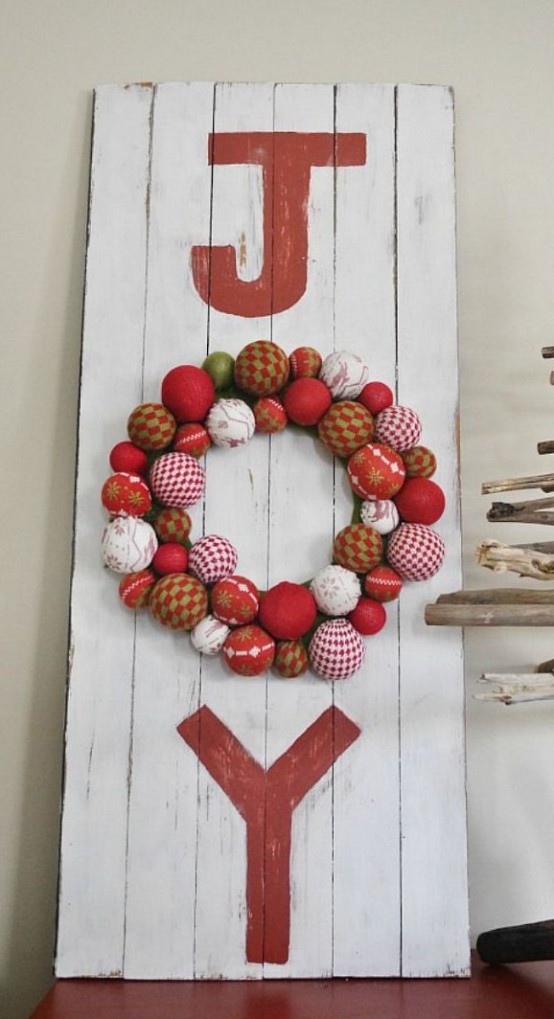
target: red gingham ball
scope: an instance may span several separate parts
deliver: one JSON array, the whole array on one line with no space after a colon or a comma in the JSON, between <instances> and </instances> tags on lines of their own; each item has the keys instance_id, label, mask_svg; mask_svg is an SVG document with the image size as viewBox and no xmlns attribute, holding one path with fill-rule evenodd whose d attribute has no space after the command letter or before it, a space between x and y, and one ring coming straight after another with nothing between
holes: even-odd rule
<instances>
[{"instance_id":1,"label":"red gingham ball","mask_svg":"<svg viewBox=\"0 0 554 1019\"><path fill-rule=\"evenodd\" d=\"M380 441L399 453L403 453L416 445L420 437L422 429L422 424L418 414L412 408L394 405L386 408L378 414L375 420L375 437Z\"/></svg>"},{"instance_id":2,"label":"red gingham ball","mask_svg":"<svg viewBox=\"0 0 554 1019\"><path fill-rule=\"evenodd\" d=\"M420 581L430 579L439 570L443 562L445 553L445 546L441 537L434 531L426 525L415 523L403 523L393 534L388 542L387 558L392 567L398 572L403 579L414 581Z\"/></svg>"},{"instance_id":3,"label":"red gingham ball","mask_svg":"<svg viewBox=\"0 0 554 1019\"><path fill-rule=\"evenodd\" d=\"M364 659L365 651L363 640L347 619L341 618L322 623L315 632L309 646L309 652L311 664L314 671L323 678L333 680L346 679L355 673L360 667Z\"/></svg>"},{"instance_id":4,"label":"red gingham ball","mask_svg":"<svg viewBox=\"0 0 554 1019\"><path fill-rule=\"evenodd\" d=\"M213 584L233 574L238 560L238 553L232 544L225 538L218 535L208 535L196 542L190 550L189 559L189 571L206 585Z\"/></svg>"},{"instance_id":5,"label":"red gingham ball","mask_svg":"<svg viewBox=\"0 0 554 1019\"><path fill-rule=\"evenodd\" d=\"M205 369L190 365L182 365L174 368L167 373L162 382L161 391L162 402L172 413L178 423L203 421L215 399L215 388L211 377Z\"/></svg>"},{"instance_id":6,"label":"red gingham ball","mask_svg":"<svg viewBox=\"0 0 554 1019\"><path fill-rule=\"evenodd\" d=\"M156 460L150 472L150 483L152 491L157 501L166 506L185 509L192 506L199 501L203 494L205 485L205 471L193 456L185 453L171 452L162 455Z\"/></svg>"}]
</instances>

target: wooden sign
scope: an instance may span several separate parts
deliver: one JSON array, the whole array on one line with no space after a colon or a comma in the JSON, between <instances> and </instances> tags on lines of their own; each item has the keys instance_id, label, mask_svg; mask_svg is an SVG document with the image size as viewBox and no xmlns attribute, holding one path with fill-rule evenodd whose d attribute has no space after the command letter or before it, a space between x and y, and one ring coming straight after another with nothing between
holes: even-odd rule
<instances>
[{"instance_id":1,"label":"wooden sign","mask_svg":"<svg viewBox=\"0 0 554 1019\"><path fill-rule=\"evenodd\" d=\"M459 633L425 628L422 606L461 582L456 429L457 377L452 95L448 89L430 86L200 84L102 87L96 92L85 307L57 967L58 976L122 976L134 979L182 979L467 974L469 961L464 771L462 653ZM446 564L430 582L406 585L399 603L390 603L386 629L369 641L362 671L335 685L310 674L295 682L268 675L248 680L228 673L220 660L198 656L186 635L170 633L145 614L136 617L117 600L117 578L100 564L99 541L105 519L98 500L112 446L125 437L127 414L143 400L159 400L161 379L175 364L201 364L208 351L225 350L234 355L248 342L270 338L289 352L301 344L360 353L374 377L396 388L396 401L419 410L424 423L423 441L436 452L448 510L437 527L447 543ZM309 438L288 431L269 440L259 435L245 447L206 457L206 500L192 511L194 534L224 534L239 549L239 572L263 588L284 579L302 583L329 562L333 535L349 521L351 506L343 476Z\"/></svg>"}]
</instances>

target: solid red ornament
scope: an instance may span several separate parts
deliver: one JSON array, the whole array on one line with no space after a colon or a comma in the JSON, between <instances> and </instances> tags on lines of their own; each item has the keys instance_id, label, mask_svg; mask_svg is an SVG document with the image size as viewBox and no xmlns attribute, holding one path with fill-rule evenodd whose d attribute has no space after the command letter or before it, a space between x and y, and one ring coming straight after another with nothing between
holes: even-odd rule
<instances>
[{"instance_id":1,"label":"solid red ornament","mask_svg":"<svg viewBox=\"0 0 554 1019\"><path fill-rule=\"evenodd\" d=\"M295 349L289 356L291 378L296 379L302 377L317 377L322 367L322 358L318 351L309 346L302 346Z\"/></svg>"},{"instance_id":2,"label":"solid red ornament","mask_svg":"<svg viewBox=\"0 0 554 1019\"><path fill-rule=\"evenodd\" d=\"M156 575L151 568L147 568L135 573L128 574L122 577L119 586L119 596L124 605L133 610L138 610L146 606L148 603L149 596L157 580Z\"/></svg>"},{"instance_id":3,"label":"solid red ornament","mask_svg":"<svg viewBox=\"0 0 554 1019\"><path fill-rule=\"evenodd\" d=\"M268 590L262 597L258 616L261 624L271 635L281 640L300 638L310 630L316 620L317 608L314 597L310 590L299 584L287 582L281 582Z\"/></svg>"},{"instance_id":4,"label":"solid red ornament","mask_svg":"<svg viewBox=\"0 0 554 1019\"><path fill-rule=\"evenodd\" d=\"M123 441L116 444L111 451L109 459L110 465L114 472L122 472L134 474L143 475L147 472L148 466L148 458L145 452L133 443L129 441Z\"/></svg>"},{"instance_id":5,"label":"solid red ornament","mask_svg":"<svg viewBox=\"0 0 554 1019\"><path fill-rule=\"evenodd\" d=\"M152 503L150 491L145 481L137 475L119 472L107 479L103 486L101 494L101 500L104 507L112 516L142 516L150 510Z\"/></svg>"},{"instance_id":6,"label":"solid red ornament","mask_svg":"<svg viewBox=\"0 0 554 1019\"><path fill-rule=\"evenodd\" d=\"M375 499L384 500L392 498L401 488L405 478L405 468L401 456L385 445L378 443L369 443L351 456L348 462L347 470L351 486L355 493L365 499Z\"/></svg>"},{"instance_id":7,"label":"solid red ornament","mask_svg":"<svg viewBox=\"0 0 554 1019\"><path fill-rule=\"evenodd\" d=\"M380 602L371 598L361 597L356 607L347 617L350 622L356 631L365 636L374 635L380 631L385 625L387 616L386 611Z\"/></svg>"},{"instance_id":8,"label":"solid red ornament","mask_svg":"<svg viewBox=\"0 0 554 1019\"><path fill-rule=\"evenodd\" d=\"M186 548L177 542L169 542L160 545L152 560L152 566L158 575L167 575L173 573L184 573L187 569L189 556Z\"/></svg>"},{"instance_id":9,"label":"solid red ornament","mask_svg":"<svg viewBox=\"0 0 554 1019\"><path fill-rule=\"evenodd\" d=\"M386 603L394 600L399 596L402 586L402 579L396 571L388 566L381 565L370 570L364 579L363 585L365 593L369 598Z\"/></svg>"},{"instance_id":10,"label":"solid red ornament","mask_svg":"<svg viewBox=\"0 0 554 1019\"><path fill-rule=\"evenodd\" d=\"M299 378L291 383L283 395L283 403L288 416L295 423L302 426L311 426L316 425L330 407L332 400L331 394L325 383L315 378Z\"/></svg>"},{"instance_id":11,"label":"solid red ornament","mask_svg":"<svg viewBox=\"0 0 554 1019\"><path fill-rule=\"evenodd\" d=\"M431 525L440 519L445 509L445 498L443 490L436 483L428 478L408 478L394 500L401 518L406 522Z\"/></svg>"},{"instance_id":12,"label":"solid red ornament","mask_svg":"<svg viewBox=\"0 0 554 1019\"><path fill-rule=\"evenodd\" d=\"M174 436L176 428L176 420L163 404L150 402L139 405L130 413L127 424L127 429L129 437L135 445L146 451L158 451L169 446Z\"/></svg>"},{"instance_id":13,"label":"solid red ornament","mask_svg":"<svg viewBox=\"0 0 554 1019\"><path fill-rule=\"evenodd\" d=\"M217 618L231 626L238 626L252 622L257 617L259 606L259 594L255 585L247 578L237 575L224 578L217 582L212 589L210 595L212 611Z\"/></svg>"},{"instance_id":14,"label":"solid red ornament","mask_svg":"<svg viewBox=\"0 0 554 1019\"><path fill-rule=\"evenodd\" d=\"M230 669L236 674L243 676L252 677L262 675L271 667L275 653L275 641L264 629L256 625L246 625L236 629L229 634L223 646L223 655Z\"/></svg>"},{"instance_id":15,"label":"solid red ornament","mask_svg":"<svg viewBox=\"0 0 554 1019\"><path fill-rule=\"evenodd\" d=\"M377 381L372 381L367 383L358 398L359 402L363 404L371 413L372 415L376 415L386 408L392 405L394 401L394 395L390 387L384 383Z\"/></svg>"},{"instance_id":16,"label":"solid red ornament","mask_svg":"<svg viewBox=\"0 0 554 1019\"><path fill-rule=\"evenodd\" d=\"M281 678L296 678L307 671L309 664L309 659L307 651L304 645L301 641L296 641L290 640L278 643L272 668Z\"/></svg>"},{"instance_id":17,"label":"solid red ornament","mask_svg":"<svg viewBox=\"0 0 554 1019\"><path fill-rule=\"evenodd\" d=\"M193 423L190 422L180 425L177 429L172 446L172 451L186 453L198 459L205 454L211 445L211 439L206 429L202 424L197 422Z\"/></svg>"},{"instance_id":18,"label":"solid red ornament","mask_svg":"<svg viewBox=\"0 0 554 1019\"><path fill-rule=\"evenodd\" d=\"M284 407L280 400L272 396L267 396L259 399L255 404L253 409L256 425L256 431L266 434L272 434L280 432L286 427L288 420L286 412Z\"/></svg>"},{"instance_id":19,"label":"solid red ornament","mask_svg":"<svg viewBox=\"0 0 554 1019\"><path fill-rule=\"evenodd\" d=\"M204 369L189 365L182 365L174 368L167 373L162 382L161 393L162 402L172 412L178 423L203 421L215 399L215 388L212 378Z\"/></svg>"},{"instance_id":20,"label":"solid red ornament","mask_svg":"<svg viewBox=\"0 0 554 1019\"><path fill-rule=\"evenodd\" d=\"M156 515L153 521L153 525L160 542L177 542L184 543L187 541L192 525L190 517L185 510L174 507L168 507L159 511Z\"/></svg>"}]
</instances>

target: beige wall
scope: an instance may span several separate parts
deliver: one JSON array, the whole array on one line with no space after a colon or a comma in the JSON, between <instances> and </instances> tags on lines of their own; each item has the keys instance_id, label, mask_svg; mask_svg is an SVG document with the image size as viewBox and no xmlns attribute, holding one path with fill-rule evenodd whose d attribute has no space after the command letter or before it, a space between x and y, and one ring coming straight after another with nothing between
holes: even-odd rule
<instances>
[{"instance_id":1,"label":"beige wall","mask_svg":"<svg viewBox=\"0 0 554 1019\"><path fill-rule=\"evenodd\" d=\"M466 586L482 586L489 581L472 563L472 550L482 536L496 532L483 521L488 502L479 495L481 479L546 471L549 465L535 453L536 440L554 437L554 391L548 385L549 364L540 360L540 345L554 342L554 201L554 3L538 0L280 0L204 0L203 5L186 0L25 0L5 6L0 38L2 79L0 187L2 195L2 402L8 445L4 452L4 514L2 532L3 676L0 718L1 827L0 840L0 1014L8 1019L24 1017L49 985L55 913L59 792L61 773L67 615L91 92L95 84L112 81L212 79L446 82L456 91L463 502ZM468 697L468 721L471 909L473 933L494 925L554 916L554 706L479 707ZM468 631L466 637L468 694L481 670L532 664L554 654L547 631ZM523 541L515 526L495 535Z\"/></svg>"}]
</instances>

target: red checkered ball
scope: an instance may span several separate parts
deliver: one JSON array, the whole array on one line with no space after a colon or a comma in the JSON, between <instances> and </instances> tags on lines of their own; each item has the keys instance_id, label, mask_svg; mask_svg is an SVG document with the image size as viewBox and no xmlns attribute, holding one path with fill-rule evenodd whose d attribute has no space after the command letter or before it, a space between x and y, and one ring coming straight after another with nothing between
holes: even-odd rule
<instances>
[{"instance_id":1,"label":"red checkered ball","mask_svg":"<svg viewBox=\"0 0 554 1019\"><path fill-rule=\"evenodd\" d=\"M214 583L232 575L236 567L238 559L238 554L231 542L227 539L218 535L209 535L202 538L194 544L190 550L189 561L189 571L208 586Z\"/></svg>"},{"instance_id":2,"label":"red checkered ball","mask_svg":"<svg viewBox=\"0 0 554 1019\"><path fill-rule=\"evenodd\" d=\"M220 620L231 626L240 626L251 622L257 617L260 599L256 586L247 578L238 575L234 575L217 582L212 589L210 596L212 612Z\"/></svg>"},{"instance_id":3,"label":"red checkered ball","mask_svg":"<svg viewBox=\"0 0 554 1019\"><path fill-rule=\"evenodd\" d=\"M162 382L161 393L162 402L172 413L178 423L203 421L215 399L215 389L211 376L202 368L190 365L182 365L174 368L167 373Z\"/></svg>"},{"instance_id":4,"label":"red checkered ball","mask_svg":"<svg viewBox=\"0 0 554 1019\"><path fill-rule=\"evenodd\" d=\"M103 486L101 494L102 506L113 516L142 516L150 510L152 505L151 495L148 486L140 476L122 472L118 472L107 479Z\"/></svg>"},{"instance_id":5,"label":"red checkered ball","mask_svg":"<svg viewBox=\"0 0 554 1019\"><path fill-rule=\"evenodd\" d=\"M146 474L148 467L148 458L145 452L133 443L129 441L123 441L116 444L111 451L109 460L111 468L115 472L121 472L142 475Z\"/></svg>"},{"instance_id":6,"label":"red checkered ball","mask_svg":"<svg viewBox=\"0 0 554 1019\"><path fill-rule=\"evenodd\" d=\"M260 398L255 404L253 409L256 425L256 431L266 434L272 434L280 432L286 427L288 420L286 412L284 407L280 400L272 396Z\"/></svg>"},{"instance_id":7,"label":"red checkered ball","mask_svg":"<svg viewBox=\"0 0 554 1019\"><path fill-rule=\"evenodd\" d=\"M289 356L290 370L290 374L292 379L304 377L318 377L322 364L322 357L313 347L307 346L302 346L295 349Z\"/></svg>"},{"instance_id":8,"label":"red checkered ball","mask_svg":"<svg viewBox=\"0 0 554 1019\"><path fill-rule=\"evenodd\" d=\"M347 457L371 440L373 436L373 418L369 411L358 403L353 401L340 401L331 405L329 409L318 424L318 435L321 441L334 456Z\"/></svg>"},{"instance_id":9,"label":"red checkered ball","mask_svg":"<svg viewBox=\"0 0 554 1019\"><path fill-rule=\"evenodd\" d=\"M358 671L365 657L365 649L363 641L358 632L347 619L341 618L322 623L315 632L309 646L309 653L311 665L314 671L323 678L331 680L340 680L348 678Z\"/></svg>"},{"instance_id":10,"label":"red checkered ball","mask_svg":"<svg viewBox=\"0 0 554 1019\"><path fill-rule=\"evenodd\" d=\"M241 350L235 361L234 374L235 382L239 389L247 393L259 396L270 395L278 392L286 383L289 373L289 360L284 350L276 344L266 340L258 340L249 344Z\"/></svg>"},{"instance_id":11,"label":"red checkered ball","mask_svg":"<svg viewBox=\"0 0 554 1019\"><path fill-rule=\"evenodd\" d=\"M261 624L272 636L280 640L299 638L307 633L316 621L317 607L313 594L306 588L298 584L287 582L281 582L268 590L262 597L258 617Z\"/></svg>"},{"instance_id":12,"label":"red checkered ball","mask_svg":"<svg viewBox=\"0 0 554 1019\"><path fill-rule=\"evenodd\" d=\"M212 615L207 615L197 624L191 632L191 641L196 650L200 653L209 656L216 656L222 648L230 632L229 626L222 622Z\"/></svg>"},{"instance_id":13,"label":"red checkered ball","mask_svg":"<svg viewBox=\"0 0 554 1019\"><path fill-rule=\"evenodd\" d=\"M182 545L176 542L167 542L159 547L153 558L152 566L158 575L168 575L172 573L182 573L186 572L189 558L187 549Z\"/></svg>"},{"instance_id":14,"label":"red checkered ball","mask_svg":"<svg viewBox=\"0 0 554 1019\"><path fill-rule=\"evenodd\" d=\"M438 572L443 562L445 554L445 546L441 537L428 526L416 523L403 523L394 533L390 539L387 550L387 558L390 564L404 580L420 581L429 579Z\"/></svg>"},{"instance_id":15,"label":"red checkered ball","mask_svg":"<svg viewBox=\"0 0 554 1019\"><path fill-rule=\"evenodd\" d=\"M229 398L220 400L213 405L206 420L206 427L212 442L218 447L233 448L243 445L251 439L255 430L255 418L253 412L246 402L240 399Z\"/></svg>"},{"instance_id":16,"label":"red checkered ball","mask_svg":"<svg viewBox=\"0 0 554 1019\"><path fill-rule=\"evenodd\" d=\"M430 478L435 472L437 468L437 462L435 454L425 446L417 445L402 455L408 477L417 477Z\"/></svg>"},{"instance_id":17,"label":"red checkered ball","mask_svg":"<svg viewBox=\"0 0 554 1019\"><path fill-rule=\"evenodd\" d=\"M445 510L445 497L441 487L431 480L424 478L412 478L407 480L395 499L396 506L403 521L430 525L439 520Z\"/></svg>"},{"instance_id":18,"label":"red checkered ball","mask_svg":"<svg viewBox=\"0 0 554 1019\"><path fill-rule=\"evenodd\" d=\"M333 549L333 560L341 566L356 573L365 573L382 561L383 553L383 542L380 534L374 528L366 526L363 522L348 525L339 532L335 539Z\"/></svg>"},{"instance_id":19,"label":"red checkered ball","mask_svg":"<svg viewBox=\"0 0 554 1019\"><path fill-rule=\"evenodd\" d=\"M193 456L185 453L171 452L162 455L156 460L150 471L150 486L157 501L165 506L186 509L196 504L202 497L205 485L205 471Z\"/></svg>"},{"instance_id":20,"label":"red checkered ball","mask_svg":"<svg viewBox=\"0 0 554 1019\"><path fill-rule=\"evenodd\" d=\"M208 612L208 595L205 588L198 579L183 573L175 573L163 577L156 583L150 595L149 608L154 618L164 626L174 631L191 631Z\"/></svg>"},{"instance_id":21,"label":"red checkered ball","mask_svg":"<svg viewBox=\"0 0 554 1019\"><path fill-rule=\"evenodd\" d=\"M355 400L360 394L368 381L368 369L361 357L346 351L335 351L324 359L319 377L328 387L334 400L349 399Z\"/></svg>"},{"instance_id":22,"label":"red checkered ball","mask_svg":"<svg viewBox=\"0 0 554 1019\"><path fill-rule=\"evenodd\" d=\"M351 486L354 492L364 499L375 499L386 500L392 498L401 488L405 479L405 468L401 457L390 448L380 443L368 443L351 456L348 462L347 470Z\"/></svg>"},{"instance_id":23,"label":"red checkered ball","mask_svg":"<svg viewBox=\"0 0 554 1019\"><path fill-rule=\"evenodd\" d=\"M145 569L135 573L129 574L122 577L119 586L119 595L122 602L125 606L133 610L139 610L143 608L148 604L149 596L157 580L156 574L150 569Z\"/></svg>"},{"instance_id":24,"label":"red checkered ball","mask_svg":"<svg viewBox=\"0 0 554 1019\"><path fill-rule=\"evenodd\" d=\"M417 444L421 434L422 424L418 414L411 408L395 405L383 410L375 419L375 436L381 442L387 445L399 453L404 453Z\"/></svg>"},{"instance_id":25,"label":"red checkered ball","mask_svg":"<svg viewBox=\"0 0 554 1019\"><path fill-rule=\"evenodd\" d=\"M296 641L290 640L277 643L272 669L282 678L296 678L303 674L307 671L309 664L309 659L307 651L304 645L301 641Z\"/></svg>"},{"instance_id":26,"label":"red checkered ball","mask_svg":"<svg viewBox=\"0 0 554 1019\"><path fill-rule=\"evenodd\" d=\"M190 517L185 510L171 507L159 511L152 522L158 538L161 543L170 542L175 542L186 543L192 526Z\"/></svg>"},{"instance_id":27,"label":"red checkered ball","mask_svg":"<svg viewBox=\"0 0 554 1019\"><path fill-rule=\"evenodd\" d=\"M105 565L115 572L126 574L139 572L150 565L158 546L155 530L144 520L134 517L117 517L105 526L100 547Z\"/></svg>"},{"instance_id":28,"label":"red checkered ball","mask_svg":"<svg viewBox=\"0 0 554 1019\"><path fill-rule=\"evenodd\" d=\"M387 603L394 600L399 596L402 586L402 579L397 572L388 566L380 565L368 572L363 582L364 593L370 598L377 601Z\"/></svg>"},{"instance_id":29,"label":"red checkered ball","mask_svg":"<svg viewBox=\"0 0 554 1019\"><path fill-rule=\"evenodd\" d=\"M386 625L386 611L380 602L371 598L361 597L355 608L347 617L350 622L356 631L364 636L375 635Z\"/></svg>"},{"instance_id":30,"label":"red checkered ball","mask_svg":"<svg viewBox=\"0 0 554 1019\"><path fill-rule=\"evenodd\" d=\"M290 420L297 424L305 427L316 425L330 407L332 400L331 394L327 386L320 379L310 378L299 378L291 383L283 395L283 401L286 412Z\"/></svg>"},{"instance_id":31,"label":"red checkered ball","mask_svg":"<svg viewBox=\"0 0 554 1019\"><path fill-rule=\"evenodd\" d=\"M394 396L392 390L384 383L377 381L372 381L367 383L359 395L358 400L370 411L372 415L376 415L386 408L392 405L394 401Z\"/></svg>"},{"instance_id":32,"label":"red checkered ball","mask_svg":"<svg viewBox=\"0 0 554 1019\"><path fill-rule=\"evenodd\" d=\"M275 641L264 629L256 625L246 625L236 629L229 634L223 646L223 656L231 671L240 676L253 677L262 675L271 667L275 653Z\"/></svg>"},{"instance_id":33,"label":"red checkered ball","mask_svg":"<svg viewBox=\"0 0 554 1019\"><path fill-rule=\"evenodd\" d=\"M208 433L203 424L197 422L193 423L189 422L179 426L176 432L172 447L173 451L187 453L197 459L203 456L212 444Z\"/></svg>"},{"instance_id":34,"label":"red checkered ball","mask_svg":"<svg viewBox=\"0 0 554 1019\"><path fill-rule=\"evenodd\" d=\"M176 422L174 417L164 405L159 403L145 403L136 407L129 416L127 424L128 435L132 442L141 449L147 451L157 451L165 448L171 444L176 430Z\"/></svg>"},{"instance_id":35,"label":"red checkered ball","mask_svg":"<svg viewBox=\"0 0 554 1019\"><path fill-rule=\"evenodd\" d=\"M318 608L322 613L332 616L345 616L355 608L361 593L360 583L355 573L339 565L330 565L318 572L311 584L310 589L314 596Z\"/></svg>"}]
</instances>

